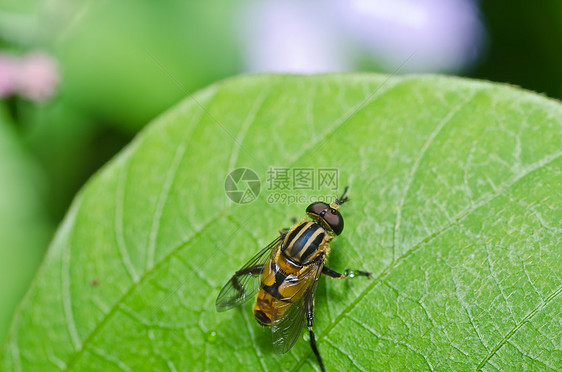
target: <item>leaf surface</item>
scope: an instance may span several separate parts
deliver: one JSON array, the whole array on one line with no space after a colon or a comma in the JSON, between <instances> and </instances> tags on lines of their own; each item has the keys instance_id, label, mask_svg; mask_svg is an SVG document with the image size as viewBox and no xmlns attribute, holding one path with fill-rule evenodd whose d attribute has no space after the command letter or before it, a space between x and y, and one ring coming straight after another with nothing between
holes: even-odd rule
<instances>
[{"instance_id":1,"label":"leaf surface","mask_svg":"<svg viewBox=\"0 0 562 372\"><path fill-rule=\"evenodd\" d=\"M339 271L350 268L372 270L373 279L321 280L316 298L315 328L319 347L328 370L458 370L561 369L562 240L562 109L560 103L508 86L435 76L391 77L380 75L352 74L313 76L248 76L224 81L196 94L155 121L85 186L76 199L51 246L49 253L17 316L1 362L4 370L143 370L148 367L155 370L309 370L318 368L307 341L301 339L288 354L274 355L269 332L256 324L249 304L225 313L215 313L214 302L219 290L232 274L290 223L291 216L302 216L311 198L338 194L349 184L351 201L342 207L346 228L334 243L327 265ZM337 169L339 189L289 190L287 196L302 196L297 203L267 202L281 191L272 188L270 167ZM262 192L256 201L242 205L230 202L223 191L226 174L239 166L253 169L262 179Z\"/></svg>"}]
</instances>

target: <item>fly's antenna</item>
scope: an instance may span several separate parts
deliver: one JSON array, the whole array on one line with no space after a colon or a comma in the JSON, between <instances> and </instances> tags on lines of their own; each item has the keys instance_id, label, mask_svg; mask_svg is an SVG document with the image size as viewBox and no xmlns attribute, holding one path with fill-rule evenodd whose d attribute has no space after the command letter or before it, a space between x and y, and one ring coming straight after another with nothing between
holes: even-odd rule
<instances>
[{"instance_id":1,"label":"fly's antenna","mask_svg":"<svg viewBox=\"0 0 562 372\"><path fill-rule=\"evenodd\" d=\"M336 198L335 203L335 204L339 206L348 201L349 199L346 195L348 191L349 187L350 186L346 186L344 190L344 191L340 197Z\"/></svg>"}]
</instances>

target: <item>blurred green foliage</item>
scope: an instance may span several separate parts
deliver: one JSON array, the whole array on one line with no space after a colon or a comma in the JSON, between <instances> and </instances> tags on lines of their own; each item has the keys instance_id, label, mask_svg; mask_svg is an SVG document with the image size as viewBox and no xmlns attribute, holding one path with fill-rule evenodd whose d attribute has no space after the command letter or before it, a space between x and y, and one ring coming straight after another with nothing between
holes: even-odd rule
<instances>
[{"instance_id":1,"label":"blurred green foliage","mask_svg":"<svg viewBox=\"0 0 562 372\"><path fill-rule=\"evenodd\" d=\"M4 338L12 317L13 311L30 282L41 259L49 238L52 225L48 218L43 202L47 185L45 176L38 164L27 152L9 120L5 107L0 106L0 263L0 343Z\"/></svg>"},{"instance_id":2,"label":"blurred green foliage","mask_svg":"<svg viewBox=\"0 0 562 372\"><path fill-rule=\"evenodd\" d=\"M30 47L48 49L59 61L62 78L57 96L45 105L39 105L19 100L12 104L15 120L22 127L21 135L47 172L50 187L48 206L54 221L61 220L72 197L85 180L135 135L146 123L182 98L199 88L240 71L240 61L233 37L231 16L233 6L229 1L200 2L168 1L160 3L145 1L97 2L84 2L78 5L60 1L48 9L41 1L19 3L20 10L26 9L32 19L37 20L49 37L30 34L22 51ZM35 3L36 9L30 6Z\"/></svg>"},{"instance_id":3,"label":"blurred green foliage","mask_svg":"<svg viewBox=\"0 0 562 372\"><path fill-rule=\"evenodd\" d=\"M172 104L193 91L214 81L234 74L239 71L239 60L231 30L232 3L225 1L218 2L172 1L154 3L147 1L124 1L92 5L83 20L62 33L53 48L63 65L64 83L63 90L74 103L95 118L133 133Z\"/></svg>"}]
</instances>

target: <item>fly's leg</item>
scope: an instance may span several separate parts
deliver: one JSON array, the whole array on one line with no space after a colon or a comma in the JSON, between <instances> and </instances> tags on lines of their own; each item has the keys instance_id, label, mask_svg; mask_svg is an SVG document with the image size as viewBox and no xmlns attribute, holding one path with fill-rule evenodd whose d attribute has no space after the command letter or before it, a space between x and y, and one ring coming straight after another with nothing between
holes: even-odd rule
<instances>
[{"instance_id":1,"label":"fly's leg","mask_svg":"<svg viewBox=\"0 0 562 372\"><path fill-rule=\"evenodd\" d=\"M360 270L354 270L346 269L343 274L341 274L330 268L326 266L324 266L322 270L322 273L330 277L335 278L344 278L349 277L351 278L359 275L364 276L368 277L366 278L371 278L372 274L372 273Z\"/></svg>"},{"instance_id":2,"label":"fly's leg","mask_svg":"<svg viewBox=\"0 0 562 372\"><path fill-rule=\"evenodd\" d=\"M313 306L310 306L307 311L307 323L310 336L310 344L313 351L317 359L320 366L322 372L325 372L325 368L323 364L323 362L318 350L317 345L316 347L315 335L313 331Z\"/></svg>"},{"instance_id":3,"label":"fly's leg","mask_svg":"<svg viewBox=\"0 0 562 372\"><path fill-rule=\"evenodd\" d=\"M257 266L248 267L238 271L233 275L232 280L232 284L235 289L240 293L243 293L244 290L240 285L238 281L238 277L249 274L253 276L259 275L263 271L264 265L255 265Z\"/></svg>"}]
</instances>

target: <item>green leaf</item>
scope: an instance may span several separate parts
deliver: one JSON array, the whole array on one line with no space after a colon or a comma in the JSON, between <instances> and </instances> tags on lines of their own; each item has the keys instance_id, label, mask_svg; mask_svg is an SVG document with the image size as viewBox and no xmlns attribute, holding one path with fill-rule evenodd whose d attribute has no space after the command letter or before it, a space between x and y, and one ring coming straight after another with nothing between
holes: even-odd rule
<instances>
[{"instance_id":1,"label":"green leaf","mask_svg":"<svg viewBox=\"0 0 562 372\"><path fill-rule=\"evenodd\" d=\"M341 207L347 226L333 244L328 265L337 270L353 268L372 270L373 279L321 280L316 298L315 330L327 370L435 369L440 370L562 370L561 332L562 284L561 230L562 210L562 109L559 103L512 87L445 77L393 77L363 74L314 76L248 76L213 85L162 116L87 184L74 202L16 319L1 362L4 370L270 370L310 370L319 368L307 342L301 339L287 355L274 355L269 332L255 323L250 303L225 313L215 313L214 301L223 283L256 252L276 237L278 229L289 225L291 216L302 216L310 198L336 194L349 184L351 202ZM289 190L286 195L303 197L297 203L267 202L280 191L269 189L269 167L338 169L339 189ZM262 192L256 201L242 205L230 202L223 191L227 173L238 167L252 168L262 179Z\"/></svg>"}]
</instances>

